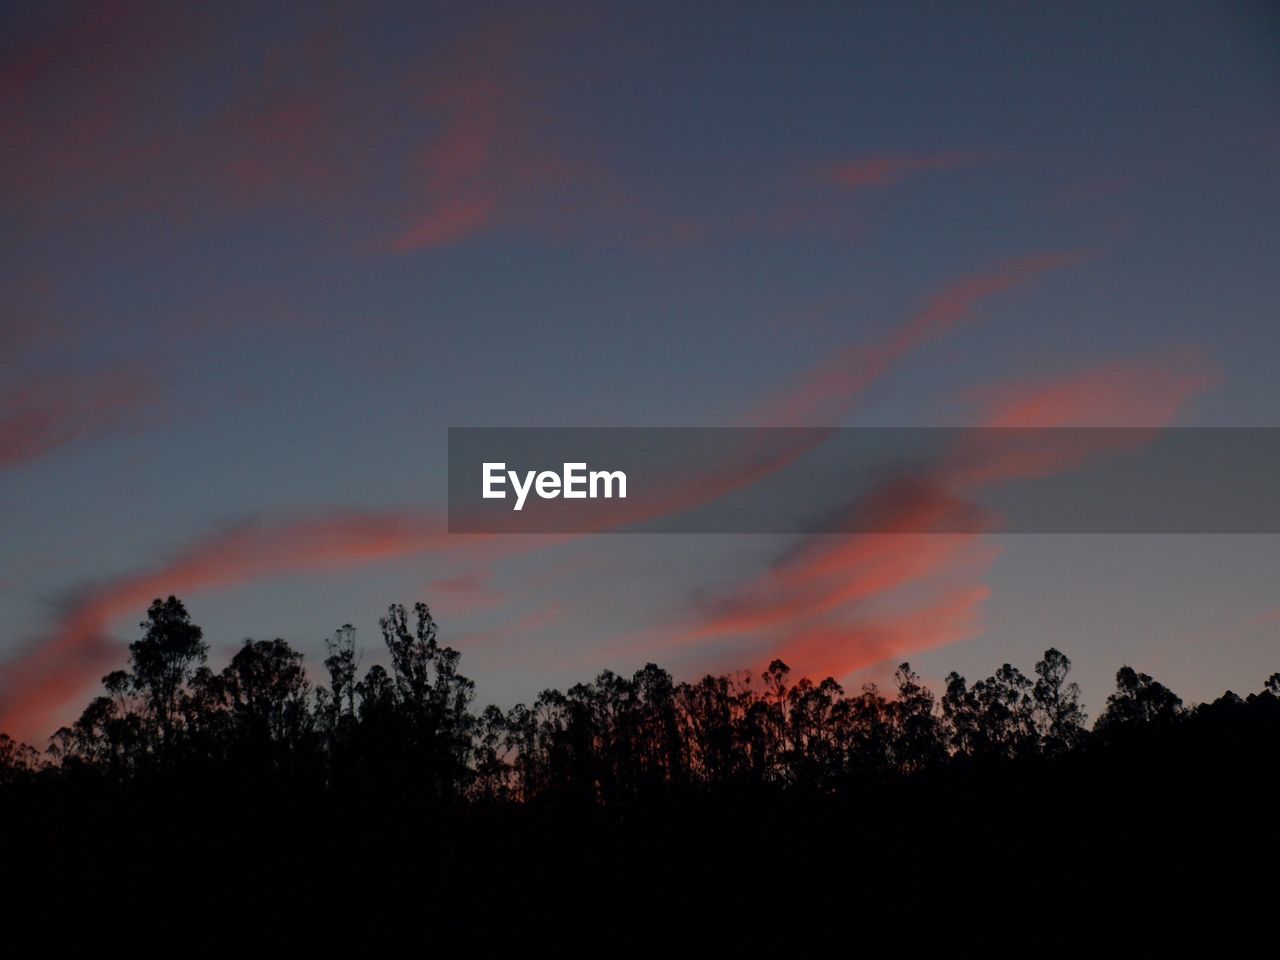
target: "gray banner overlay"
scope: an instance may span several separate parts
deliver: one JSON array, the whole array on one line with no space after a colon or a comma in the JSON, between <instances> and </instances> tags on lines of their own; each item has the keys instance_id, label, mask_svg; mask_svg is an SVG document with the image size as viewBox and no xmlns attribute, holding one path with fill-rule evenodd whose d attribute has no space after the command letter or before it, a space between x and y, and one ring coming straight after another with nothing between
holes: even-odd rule
<instances>
[{"instance_id":1,"label":"gray banner overlay","mask_svg":"<svg viewBox=\"0 0 1280 960\"><path fill-rule=\"evenodd\" d=\"M1015 533L1280 533L1280 428L450 428L449 433L449 530L453 533Z\"/></svg>"}]
</instances>

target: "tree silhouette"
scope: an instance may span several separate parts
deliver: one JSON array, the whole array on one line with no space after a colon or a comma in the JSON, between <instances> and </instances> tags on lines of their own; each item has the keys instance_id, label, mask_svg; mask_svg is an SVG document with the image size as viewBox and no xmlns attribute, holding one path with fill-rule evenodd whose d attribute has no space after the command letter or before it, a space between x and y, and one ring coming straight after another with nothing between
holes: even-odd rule
<instances>
[{"instance_id":1,"label":"tree silhouette","mask_svg":"<svg viewBox=\"0 0 1280 960\"><path fill-rule=\"evenodd\" d=\"M941 758L945 750L940 721L935 710L935 700L931 691L921 683L919 677L905 661L896 670L897 697L893 704L894 732L892 752L896 766L903 773L914 773L929 767Z\"/></svg>"},{"instance_id":2,"label":"tree silhouette","mask_svg":"<svg viewBox=\"0 0 1280 960\"><path fill-rule=\"evenodd\" d=\"M1280 673L1257 692L1190 707L1155 679L1126 666L1091 731L1066 655L1047 649L1030 678L1009 663L972 685L952 672L939 700L908 663L898 666L892 696L869 684L850 694L833 678L797 677L777 658L761 669L680 682L651 662L629 676L610 671L505 710L493 704L473 713L475 690L425 605L392 605L381 622L386 657L360 674L354 627L345 624L325 643L327 686L311 686L302 654L283 640L246 640L220 671L209 667L202 632L174 597L152 603L124 670L112 671L76 721L55 734L45 755L0 734L0 809L10 826L5 846L9 877L38 876L35 891L72 877L111 877L76 902L80 920L101 906L101 927L147 900L151 924L213 902L216 931L288 917L284 938L345 927L358 943L370 943L368 917L396 928L429 914L433 926L509 952L557 931L601 952L650 928L652 905L720 918L715 947L795 949L798 934L782 939L780 917L803 916L811 926L862 908L865 922L903 930L913 903L947 911L950 931L990 904L1042 918L1046 903L1072 919L1137 902L1149 890L1194 896L1198 911L1219 890L1237 912L1252 890L1232 884L1247 857L1278 842L1273 808L1280 754ZM1120 844L1138 867L1098 871ZM37 900L28 912L50 924L52 900ZM1152 878L1205 877L1168 886ZM240 891L250 889L258 906L248 911Z\"/></svg>"},{"instance_id":3,"label":"tree silhouette","mask_svg":"<svg viewBox=\"0 0 1280 960\"><path fill-rule=\"evenodd\" d=\"M1097 720L1096 729L1103 734L1147 724L1162 724L1174 721L1182 717L1182 700L1171 691L1147 674L1138 672L1128 666L1122 666L1116 675L1116 692L1109 696L1104 710Z\"/></svg>"},{"instance_id":4,"label":"tree silhouette","mask_svg":"<svg viewBox=\"0 0 1280 960\"><path fill-rule=\"evenodd\" d=\"M472 712L475 684L460 673L460 653L440 643L438 627L427 605L391 605L380 623L390 670L376 662L359 678L355 628L344 624L325 644L328 686L311 688L302 655L283 640L245 641L220 673L210 669L202 630L175 596L150 605L141 638L129 645L128 669L111 672L77 721L53 737L46 763L31 749L5 740L4 775L10 782L35 769L79 770L118 784L193 763L299 777L340 790L363 783L397 787L436 804L549 802L615 808L660 796L734 786L824 794L897 776L909 776L963 762L1008 764L1035 757L1068 759L1083 746L1137 730L1162 727L1191 716L1179 697L1148 675L1124 666L1091 734L1067 656L1050 648L1034 666L1034 682L1009 663L973 685L954 672L939 701L906 662L895 671L895 696L887 698L871 684L851 696L833 679L792 678L790 667L776 658L760 674L712 675L680 684L654 663L627 677L605 670L593 681L541 693L532 705ZM1280 699L1279 673L1249 703ZM1228 693L1216 706L1224 711L1237 696Z\"/></svg>"},{"instance_id":5,"label":"tree silhouette","mask_svg":"<svg viewBox=\"0 0 1280 960\"><path fill-rule=\"evenodd\" d=\"M1059 754L1078 746L1085 734L1086 713L1081 705L1079 685L1066 680L1072 665L1070 659L1054 648L1050 648L1035 666L1036 679L1033 690L1034 710L1037 729L1045 752Z\"/></svg>"},{"instance_id":6,"label":"tree silhouette","mask_svg":"<svg viewBox=\"0 0 1280 960\"><path fill-rule=\"evenodd\" d=\"M350 624L345 624L336 630L333 637L325 641L327 655L324 664L329 676L330 687L316 691L319 698L318 708L325 718L325 726L335 733L354 722L356 715L358 655L356 647L356 628Z\"/></svg>"},{"instance_id":7,"label":"tree silhouette","mask_svg":"<svg viewBox=\"0 0 1280 960\"><path fill-rule=\"evenodd\" d=\"M222 686L238 736L260 746L290 744L299 741L310 723L307 700L308 684L302 664L302 656L281 639L269 641L245 641L222 674Z\"/></svg>"},{"instance_id":8,"label":"tree silhouette","mask_svg":"<svg viewBox=\"0 0 1280 960\"><path fill-rule=\"evenodd\" d=\"M208 652L201 628L193 623L183 603L173 595L166 600L155 599L147 613L147 619L141 625L145 632L143 638L130 644L130 680L133 690L143 697L147 730L157 747L168 744L174 737L184 687L191 678L194 668L204 663Z\"/></svg>"},{"instance_id":9,"label":"tree silhouette","mask_svg":"<svg viewBox=\"0 0 1280 960\"><path fill-rule=\"evenodd\" d=\"M0 787L10 786L30 776L38 766L39 760L38 752L28 745L16 741L7 735L0 732Z\"/></svg>"}]
</instances>

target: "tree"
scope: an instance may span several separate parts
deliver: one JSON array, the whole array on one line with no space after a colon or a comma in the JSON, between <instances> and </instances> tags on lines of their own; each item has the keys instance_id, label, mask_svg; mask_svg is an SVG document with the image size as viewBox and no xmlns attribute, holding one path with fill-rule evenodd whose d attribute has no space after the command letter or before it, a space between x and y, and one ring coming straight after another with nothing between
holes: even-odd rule
<instances>
[{"instance_id":1,"label":"tree","mask_svg":"<svg viewBox=\"0 0 1280 960\"><path fill-rule=\"evenodd\" d=\"M474 717L469 709L474 693L474 683L459 672L460 653L437 642L438 629L427 605L420 602L413 606L417 624L410 630L404 605L392 604L379 624L390 656L395 686L395 710L402 728L403 744L431 791L440 799L458 796L463 790L470 771L468 766Z\"/></svg>"},{"instance_id":2,"label":"tree","mask_svg":"<svg viewBox=\"0 0 1280 960\"><path fill-rule=\"evenodd\" d=\"M470 712L475 686L459 672L460 653L439 643L437 627L426 605L392 606L381 622L391 670L376 664L356 681L355 628L345 624L326 645L331 688L312 698L301 655L283 640L245 641L223 671L209 668L202 634L176 597L151 604L143 638L130 646L130 670L110 672L77 721L56 733L47 763L33 781L59 775L109 787L212 772L228 782L270 771L275 784L321 784L336 793L371 787L416 803L513 802L623 809L692 792L794 790L828 793L939 768L950 756L1017 762L1037 754L1063 754L1083 743L1085 716L1067 657L1051 648L1036 665L1034 682L1009 663L971 686L957 673L948 674L940 703L906 662L895 673L897 696L889 700L871 684L849 697L835 680L793 679L787 664L774 659L764 673L711 676L677 685L667 671L649 663L629 677L605 670L591 681L541 693L532 706ZM1142 730L1186 717L1178 729L1202 737L1215 728L1250 730L1260 756L1268 748L1263 732L1277 715L1280 674L1268 678L1265 691L1243 700L1232 693L1188 713L1177 696L1149 676L1125 666L1096 728L1103 748L1111 731L1131 728L1152 743L1167 742L1163 730ZM0 739L0 784L22 779L39 766L28 749Z\"/></svg>"},{"instance_id":3,"label":"tree","mask_svg":"<svg viewBox=\"0 0 1280 960\"><path fill-rule=\"evenodd\" d=\"M437 627L426 604L418 603L414 609L417 616L416 630L410 631L406 609L402 604L391 604L388 614L379 621L384 641L389 653L398 696L402 703L416 707L424 707L432 700L431 675L440 649L437 639Z\"/></svg>"},{"instance_id":4,"label":"tree","mask_svg":"<svg viewBox=\"0 0 1280 960\"><path fill-rule=\"evenodd\" d=\"M1071 660L1055 648L1050 648L1035 666L1036 680L1033 691L1037 729L1043 751L1055 756L1080 744L1085 732L1086 714L1081 704L1079 686L1074 682L1066 682L1071 666Z\"/></svg>"},{"instance_id":5,"label":"tree","mask_svg":"<svg viewBox=\"0 0 1280 960\"><path fill-rule=\"evenodd\" d=\"M969 689L965 678L953 670L946 678L946 689L941 701L941 707L952 750L957 756L972 756L980 750L980 719L976 699Z\"/></svg>"},{"instance_id":6,"label":"tree","mask_svg":"<svg viewBox=\"0 0 1280 960\"><path fill-rule=\"evenodd\" d=\"M829 677L816 685L809 678L802 678L789 691L788 741L791 745L786 755L786 765L789 772L788 781L807 788L823 790L833 785L839 777L844 760L840 731L848 711L842 688L833 678Z\"/></svg>"},{"instance_id":7,"label":"tree","mask_svg":"<svg viewBox=\"0 0 1280 960\"><path fill-rule=\"evenodd\" d=\"M893 705L894 727L893 756L898 769L904 773L912 773L927 767L941 758L944 753L940 724L935 712L935 700L931 691L924 685L908 663L904 662L894 671L899 695Z\"/></svg>"},{"instance_id":8,"label":"tree","mask_svg":"<svg viewBox=\"0 0 1280 960\"><path fill-rule=\"evenodd\" d=\"M263 744L295 742L306 728L308 684L303 666L303 656L279 638L269 641L246 640L222 674L223 687L238 736Z\"/></svg>"},{"instance_id":9,"label":"tree","mask_svg":"<svg viewBox=\"0 0 1280 960\"><path fill-rule=\"evenodd\" d=\"M35 749L24 743L17 742L5 734L0 733L0 787L10 786L31 776L38 767L39 757Z\"/></svg>"},{"instance_id":10,"label":"tree","mask_svg":"<svg viewBox=\"0 0 1280 960\"><path fill-rule=\"evenodd\" d=\"M942 700L942 709L953 751L958 755L991 758L1013 758L1036 752L1038 741L1033 714L1032 683L1016 668L1006 662L993 675L968 687L964 678L954 672L947 676L947 688Z\"/></svg>"},{"instance_id":11,"label":"tree","mask_svg":"<svg viewBox=\"0 0 1280 960\"><path fill-rule=\"evenodd\" d=\"M1182 701L1174 693L1145 673L1140 673L1127 665L1120 668L1116 676L1117 691L1108 697L1104 711L1099 717L1095 729L1101 732L1108 733L1116 730L1157 723L1168 723L1177 719L1182 715Z\"/></svg>"},{"instance_id":12,"label":"tree","mask_svg":"<svg viewBox=\"0 0 1280 960\"><path fill-rule=\"evenodd\" d=\"M645 781L650 784L665 782L675 785L683 785L688 778L677 716L676 689L671 674L652 663L648 663L633 675L631 683L638 699L641 713L639 760Z\"/></svg>"},{"instance_id":13,"label":"tree","mask_svg":"<svg viewBox=\"0 0 1280 960\"><path fill-rule=\"evenodd\" d=\"M736 714L740 702L730 677L707 675L695 684L681 684L675 691L677 729L691 778L704 784L724 783L735 777L745 766Z\"/></svg>"},{"instance_id":14,"label":"tree","mask_svg":"<svg viewBox=\"0 0 1280 960\"><path fill-rule=\"evenodd\" d=\"M841 735L848 773L865 778L878 778L893 768L896 716L896 704L890 702L880 691L876 683L866 683L857 696L849 699L847 711L847 730Z\"/></svg>"},{"instance_id":15,"label":"tree","mask_svg":"<svg viewBox=\"0 0 1280 960\"><path fill-rule=\"evenodd\" d=\"M1032 682L1016 668L1006 662L989 678L974 685L973 693L978 705L980 738L983 751L993 756L1012 758L1026 755L1035 751L1037 739L1033 715Z\"/></svg>"},{"instance_id":16,"label":"tree","mask_svg":"<svg viewBox=\"0 0 1280 960\"><path fill-rule=\"evenodd\" d=\"M330 684L328 695L330 713L327 725L336 732L344 720L354 720L356 711L356 677L358 662L356 647L356 629L350 624L345 624L334 632L334 636L326 641L326 657L324 664L329 674Z\"/></svg>"},{"instance_id":17,"label":"tree","mask_svg":"<svg viewBox=\"0 0 1280 960\"><path fill-rule=\"evenodd\" d=\"M356 690L360 700L359 713L361 721L365 723L375 722L378 717L391 714L394 710L394 683L383 666L375 664L366 672L364 679L357 684Z\"/></svg>"},{"instance_id":18,"label":"tree","mask_svg":"<svg viewBox=\"0 0 1280 960\"><path fill-rule=\"evenodd\" d=\"M784 757L788 747L787 738L787 710L790 668L782 659L773 659L761 677L765 693L759 704L760 717L763 721L759 731L760 755L763 768L771 777L785 776Z\"/></svg>"},{"instance_id":19,"label":"tree","mask_svg":"<svg viewBox=\"0 0 1280 960\"><path fill-rule=\"evenodd\" d=\"M509 799L512 794L511 780L512 768L506 757L507 717L497 705L488 705L479 717L474 758L475 778L472 788L472 797L483 801L497 802Z\"/></svg>"},{"instance_id":20,"label":"tree","mask_svg":"<svg viewBox=\"0 0 1280 960\"><path fill-rule=\"evenodd\" d=\"M183 603L173 595L166 600L155 599L148 610L147 620L139 625L145 630L143 638L129 645L131 681L134 690L142 695L149 724L159 744L168 744L173 738L183 691L195 667L204 663L208 652L201 627L193 623Z\"/></svg>"}]
</instances>

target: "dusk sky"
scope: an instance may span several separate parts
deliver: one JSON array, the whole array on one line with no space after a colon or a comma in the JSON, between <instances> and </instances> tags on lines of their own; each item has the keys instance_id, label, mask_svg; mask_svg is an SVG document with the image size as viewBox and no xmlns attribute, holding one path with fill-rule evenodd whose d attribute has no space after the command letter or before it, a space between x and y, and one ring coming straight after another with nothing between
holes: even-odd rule
<instances>
[{"instance_id":1,"label":"dusk sky","mask_svg":"<svg viewBox=\"0 0 1280 960\"><path fill-rule=\"evenodd\" d=\"M951 668L978 679L1008 659L1026 672L1049 645L1069 654L1094 717L1124 662L1151 673L1190 702L1255 689L1280 666L1280 536L829 536L816 543L763 535L450 536L445 533L447 428L453 426L1280 425L1280 15L1273 3L1004 4L336 5L9 4L0 23L0 729L42 745L122 662L153 596L182 596L222 666L244 637L283 637L303 651L318 683L324 638L346 621L359 627L365 665L381 661L377 619L391 601L427 600L484 702L530 701L542 689L657 662L682 679L786 659L798 673L832 673L850 689L885 678L905 658L936 688Z\"/></svg>"}]
</instances>

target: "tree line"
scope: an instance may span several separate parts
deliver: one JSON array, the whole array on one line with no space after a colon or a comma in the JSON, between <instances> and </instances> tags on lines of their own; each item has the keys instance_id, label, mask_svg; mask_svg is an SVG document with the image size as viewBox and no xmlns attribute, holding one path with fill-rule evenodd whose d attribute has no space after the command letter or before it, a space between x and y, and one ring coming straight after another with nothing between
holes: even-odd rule
<instances>
[{"instance_id":1,"label":"tree line","mask_svg":"<svg viewBox=\"0 0 1280 960\"><path fill-rule=\"evenodd\" d=\"M1280 718L1280 673L1270 676L1262 692L1189 709L1166 686L1126 665L1117 672L1115 689L1091 728L1065 654L1047 649L1029 677L1009 663L973 684L953 671L937 696L905 662L898 667L889 693L869 684L850 694L834 679L795 678L786 664L776 659L758 677L745 671L681 683L653 663L626 677L606 670L592 681L542 693L530 704L475 710L475 684L460 672L460 652L440 643L437 625L426 605L392 605L379 623L389 668L376 663L360 674L355 628L345 624L326 643L326 683L311 685L300 653L283 640L246 641L221 672L208 666L208 645L181 600L173 596L152 602L124 669L111 672L76 722L57 731L44 754L0 734L0 785L45 781L76 784L134 784L168 776L229 778L255 783L284 783L320 792L376 789L436 805L538 803L611 807L682 794L744 788L830 795L934 771L1050 762L1183 724L1208 711L1248 710Z\"/></svg>"}]
</instances>

